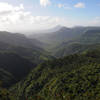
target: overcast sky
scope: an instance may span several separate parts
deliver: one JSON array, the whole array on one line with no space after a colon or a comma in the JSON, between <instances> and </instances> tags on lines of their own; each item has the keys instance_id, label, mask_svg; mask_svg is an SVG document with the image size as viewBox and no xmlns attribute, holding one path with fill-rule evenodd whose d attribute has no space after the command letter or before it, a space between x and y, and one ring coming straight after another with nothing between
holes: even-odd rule
<instances>
[{"instance_id":1,"label":"overcast sky","mask_svg":"<svg viewBox=\"0 0 100 100\"><path fill-rule=\"evenodd\" d=\"M100 0L0 0L0 30L5 31L18 32L23 31L42 30L46 29L51 28L57 25L61 25L69 27L76 26L96 26L100 26Z\"/></svg>"}]
</instances>

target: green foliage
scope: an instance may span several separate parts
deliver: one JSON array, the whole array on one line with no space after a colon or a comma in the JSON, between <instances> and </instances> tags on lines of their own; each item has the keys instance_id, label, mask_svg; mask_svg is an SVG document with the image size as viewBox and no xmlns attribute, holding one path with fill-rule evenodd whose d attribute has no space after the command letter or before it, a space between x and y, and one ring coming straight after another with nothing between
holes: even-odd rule
<instances>
[{"instance_id":1,"label":"green foliage","mask_svg":"<svg viewBox=\"0 0 100 100\"><path fill-rule=\"evenodd\" d=\"M14 95L10 93L7 89L0 88L0 100L15 100L15 99Z\"/></svg>"},{"instance_id":2,"label":"green foliage","mask_svg":"<svg viewBox=\"0 0 100 100\"><path fill-rule=\"evenodd\" d=\"M39 41L35 39L31 39L26 37L25 35L16 33L14 34L13 34L9 32L3 31L5 32L0 31L0 52L6 52L15 53L30 60L31 61L36 64L38 64L45 61L49 59L50 59L54 58L48 54L49 53L45 51L42 47L44 44Z\"/></svg>"},{"instance_id":3,"label":"green foliage","mask_svg":"<svg viewBox=\"0 0 100 100\"><path fill-rule=\"evenodd\" d=\"M28 48L30 47L22 47L18 45L17 46L15 45L10 44L6 43L0 41L0 52L4 52L13 53L20 55L20 56L30 60L32 62L36 64L43 62L49 59L50 59L54 58L48 54L49 53L45 51L36 47Z\"/></svg>"},{"instance_id":4,"label":"green foliage","mask_svg":"<svg viewBox=\"0 0 100 100\"><path fill-rule=\"evenodd\" d=\"M58 57L62 57L72 54L78 53L82 53L84 51L91 50L92 48L92 50L96 48L99 48L100 50L100 29L87 29L85 30L84 28L84 34L83 34L78 38L70 40L72 41L65 42L67 41L63 42L54 48L53 48L52 52L54 56Z\"/></svg>"},{"instance_id":5,"label":"green foliage","mask_svg":"<svg viewBox=\"0 0 100 100\"><path fill-rule=\"evenodd\" d=\"M41 47L38 46L43 44L42 43L35 39L30 39L25 36L26 35L19 34L15 33L17 34L12 34L9 32L0 32L0 79L3 83L3 87L7 87L7 88L11 86L17 82L23 79L28 75L30 71L40 63L46 61L50 59L54 59L55 58L51 56L47 53L49 52L44 51Z\"/></svg>"},{"instance_id":6,"label":"green foliage","mask_svg":"<svg viewBox=\"0 0 100 100\"><path fill-rule=\"evenodd\" d=\"M100 43L100 29L95 30L97 29L92 30L94 29L86 31L84 35L82 35L82 37L78 40L82 43L91 44Z\"/></svg>"},{"instance_id":7,"label":"green foliage","mask_svg":"<svg viewBox=\"0 0 100 100\"><path fill-rule=\"evenodd\" d=\"M31 62L28 60L14 53L0 53L0 81L1 79L4 83L3 87L4 86L8 86L7 87L12 85L13 83L17 82L22 79L29 73L31 69L33 69L36 65Z\"/></svg>"},{"instance_id":8,"label":"green foliage","mask_svg":"<svg viewBox=\"0 0 100 100\"><path fill-rule=\"evenodd\" d=\"M62 57L60 56L71 55L59 59L55 59L42 49L34 45L34 41L26 38L25 36L17 34L14 35L13 38L10 38L11 34L8 35L8 33L4 34L0 33L2 37L8 37L6 38L1 38L2 42L0 42L0 95L0 100L100 100L100 43L100 32L96 30L91 30L93 31L86 31L84 35L81 36L84 36L76 40L65 43L61 44L61 48L57 47L58 51L56 49L54 53L56 57ZM16 80L18 80L22 79L20 82L11 87L9 87L9 86L13 84L14 80L14 76ZM65 37L61 37L61 34L63 31L62 29L57 35L60 34L61 41ZM9 90L1 88L6 86L10 88L9 89ZM70 32L70 29L67 29L68 32ZM65 32L62 34L66 36ZM38 64L40 64L36 67L34 66ZM25 77L28 73L30 74L26 77ZM64 31L67 30L64 27ZM48 60L48 59L52 59L53 60ZM10 42L14 41L14 43ZM6 43L3 42L5 41ZM31 69L34 68L33 70Z\"/></svg>"},{"instance_id":9,"label":"green foliage","mask_svg":"<svg viewBox=\"0 0 100 100\"><path fill-rule=\"evenodd\" d=\"M10 73L4 70L5 69L0 69L0 86L4 87L8 87L15 83L17 81L13 78L15 77Z\"/></svg>"},{"instance_id":10,"label":"green foliage","mask_svg":"<svg viewBox=\"0 0 100 100\"><path fill-rule=\"evenodd\" d=\"M91 100L99 100L100 98L100 76L100 51L98 50L94 50L96 51L88 51L87 53L81 54L76 54L65 57L60 59L56 59L52 61L48 61L41 64L32 71L26 79L17 84L13 87L12 87L10 91L15 92L17 96L17 100L23 100L27 98L27 99L32 100Z\"/></svg>"}]
</instances>

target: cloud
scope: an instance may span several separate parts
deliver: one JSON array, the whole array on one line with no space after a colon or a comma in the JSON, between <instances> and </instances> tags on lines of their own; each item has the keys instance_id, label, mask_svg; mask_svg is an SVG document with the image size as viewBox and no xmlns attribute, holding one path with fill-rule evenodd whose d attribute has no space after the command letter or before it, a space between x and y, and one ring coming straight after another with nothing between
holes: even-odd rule
<instances>
[{"instance_id":1,"label":"cloud","mask_svg":"<svg viewBox=\"0 0 100 100\"><path fill-rule=\"evenodd\" d=\"M95 19L89 20L84 19L84 20L75 19L59 17L55 16L33 16L31 13L31 12L25 10L25 8L23 4L21 4L17 6L16 6L6 3L3 2L2 4L0 1L0 30L3 31L18 32L32 31L37 30L42 30L51 28L57 25L61 25L69 27L75 26L86 25L93 25L97 26L96 25L100 26L100 17L96 17ZM63 7L63 5L59 5L59 7Z\"/></svg>"},{"instance_id":2,"label":"cloud","mask_svg":"<svg viewBox=\"0 0 100 100\"><path fill-rule=\"evenodd\" d=\"M20 6L13 7L13 6L7 3L1 2L0 3L0 13L9 12L22 10L24 9L23 4L20 4Z\"/></svg>"},{"instance_id":3,"label":"cloud","mask_svg":"<svg viewBox=\"0 0 100 100\"><path fill-rule=\"evenodd\" d=\"M100 26L100 17L96 17L92 20L91 21L89 24L93 26Z\"/></svg>"},{"instance_id":4,"label":"cloud","mask_svg":"<svg viewBox=\"0 0 100 100\"><path fill-rule=\"evenodd\" d=\"M57 25L60 24L60 23L62 19L58 17L44 16L34 16L30 13L32 12L25 11L24 5L22 4L21 4L18 6L14 6L10 4L3 2L4 3L0 3L0 30L4 30L14 32L22 31L35 30L47 29L49 28Z\"/></svg>"},{"instance_id":5,"label":"cloud","mask_svg":"<svg viewBox=\"0 0 100 100\"><path fill-rule=\"evenodd\" d=\"M81 2L78 3L73 6L76 8L85 8L85 4Z\"/></svg>"},{"instance_id":6,"label":"cloud","mask_svg":"<svg viewBox=\"0 0 100 100\"><path fill-rule=\"evenodd\" d=\"M57 4L58 8L70 9L73 9L67 4L58 4L58 6Z\"/></svg>"},{"instance_id":7,"label":"cloud","mask_svg":"<svg viewBox=\"0 0 100 100\"><path fill-rule=\"evenodd\" d=\"M40 5L44 7L45 7L51 4L50 0L40 0Z\"/></svg>"}]
</instances>

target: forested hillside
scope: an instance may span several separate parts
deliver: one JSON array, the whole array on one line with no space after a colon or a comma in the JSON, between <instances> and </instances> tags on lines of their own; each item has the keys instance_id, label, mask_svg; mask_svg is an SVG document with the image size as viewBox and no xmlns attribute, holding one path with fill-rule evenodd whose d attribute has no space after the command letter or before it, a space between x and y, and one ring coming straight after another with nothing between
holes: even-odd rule
<instances>
[{"instance_id":1,"label":"forested hillside","mask_svg":"<svg viewBox=\"0 0 100 100\"><path fill-rule=\"evenodd\" d=\"M25 37L24 35L16 33L17 34L12 33L14 34L7 32L0 32L0 73L1 71L0 76L0 80L3 81L3 85L4 87L8 87L15 83L19 81L28 75L30 71L36 67L39 63L46 61L49 59L54 59L54 57L50 56L51 55L40 47L38 47L39 43L42 44L35 39L36 42L34 44L34 39L31 39L31 40ZM37 43L37 41L38 42L38 46ZM29 44L31 45L28 45Z\"/></svg>"},{"instance_id":2,"label":"forested hillside","mask_svg":"<svg viewBox=\"0 0 100 100\"><path fill-rule=\"evenodd\" d=\"M84 35L84 30L86 30L86 28L84 27L79 27L71 28L63 27L63 26L61 27L57 30L53 31L55 32L42 33L41 35L41 31L39 35L39 33L34 35L34 33L29 35L28 37L31 38L37 38L35 39L39 40L44 43L49 44L45 46L48 48L50 48L54 47L60 43L64 42L65 40L67 42L71 40L81 36L83 33Z\"/></svg>"},{"instance_id":3,"label":"forested hillside","mask_svg":"<svg viewBox=\"0 0 100 100\"><path fill-rule=\"evenodd\" d=\"M97 48L100 48L100 29L96 28L98 29L94 29L88 28L90 29L86 28L88 29L84 31L84 34L83 34L79 37L77 39L73 39L73 40L67 42L63 42L54 48L53 48L51 52L52 52L54 56L59 57L63 57L71 54L80 53L84 51L85 50L89 50Z\"/></svg>"},{"instance_id":4,"label":"forested hillside","mask_svg":"<svg viewBox=\"0 0 100 100\"><path fill-rule=\"evenodd\" d=\"M9 72L5 71L7 70L1 69L0 70L0 86L2 83L2 87L9 87L13 85L13 84L17 82L17 81L13 75Z\"/></svg>"},{"instance_id":5,"label":"forested hillside","mask_svg":"<svg viewBox=\"0 0 100 100\"><path fill-rule=\"evenodd\" d=\"M38 48L29 48L18 46L12 45L7 43L1 42L0 43L0 52L6 52L15 53L23 57L28 59L34 63L36 64L40 63L49 59L50 59L54 58L49 54L47 54L49 53L44 50L39 49L41 50L34 50Z\"/></svg>"},{"instance_id":6,"label":"forested hillside","mask_svg":"<svg viewBox=\"0 0 100 100\"><path fill-rule=\"evenodd\" d=\"M26 48L34 48L36 50L42 49L41 48L37 46L37 41L39 45L39 42L34 39L33 39L34 42L31 42L32 40L28 39L24 34L19 34L19 33L10 33L10 32L6 32L6 31L0 31L0 40L1 42L4 42L15 46L22 46L22 47L26 47ZM35 43L34 43L35 42ZM41 43L40 44L41 44Z\"/></svg>"},{"instance_id":7,"label":"forested hillside","mask_svg":"<svg viewBox=\"0 0 100 100\"><path fill-rule=\"evenodd\" d=\"M93 51L89 51L85 53L81 54L77 54L68 56L63 58L54 60L52 61L48 61L44 63L41 64L37 67L29 74L27 78L14 86L11 90L11 91L16 93L17 97L18 97L17 100L26 100L24 99L33 100L73 100L98 100L100 99L99 94L100 96L99 88L100 90L99 86L100 78L99 80L100 74L100 50L95 50Z\"/></svg>"},{"instance_id":8,"label":"forested hillside","mask_svg":"<svg viewBox=\"0 0 100 100\"><path fill-rule=\"evenodd\" d=\"M10 78L9 77L11 78L14 77L13 80L14 78L17 82L18 81L22 79L27 75L28 75L28 74L32 68L33 69L35 66L36 68L36 64L33 63L28 60L23 58L20 56L16 54L10 53L0 53L0 69L4 69L0 71L2 72L2 71L4 72L0 75L4 75L1 77L5 77L0 79L2 80L3 79L5 81L7 81L6 77ZM2 74L9 74L4 76L5 75ZM8 71L10 73L7 73ZM12 75L10 75L11 72ZM5 72L6 70L7 72Z\"/></svg>"},{"instance_id":9,"label":"forested hillside","mask_svg":"<svg viewBox=\"0 0 100 100\"><path fill-rule=\"evenodd\" d=\"M33 39L30 39L25 36L18 34L4 33L4 36L2 32L0 34L3 39L0 40L0 100L99 100L100 98L100 66L100 31L98 28L92 29L88 27L83 30L85 28L79 28L82 33L78 33L78 36L69 41L65 41L57 44L55 48L51 49L51 52L46 51L44 44L37 40L33 41ZM78 28L74 28L75 32L79 32ZM63 33L65 39L66 38L65 40L67 39L66 34L67 33ZM62 29L65 30L69 31L71 29L64 29L66 28ZM12 43L13 39L17 41ZM59 34L62 32L60 30ZM67 35L68 37L68 32Z\"/></svg>"}]
</instances>

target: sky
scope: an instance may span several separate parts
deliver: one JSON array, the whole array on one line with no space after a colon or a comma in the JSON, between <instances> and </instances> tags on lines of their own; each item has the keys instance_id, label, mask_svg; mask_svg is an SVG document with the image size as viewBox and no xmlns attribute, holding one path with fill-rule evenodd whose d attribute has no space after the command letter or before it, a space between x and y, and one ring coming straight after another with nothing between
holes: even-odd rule
<instances>
[{"instance_id":1,"label":"sky","mask_svg":"<svg viewBox=\"0 0 100 100\"><path fill-rule=\"evenodd\" d=\"M69 27L80 26L100 26L100 0L0 0L0 31L4 31L19 32L28 31L43 30L52 28L58 25Z\"/></svg>"}]
</instances>

